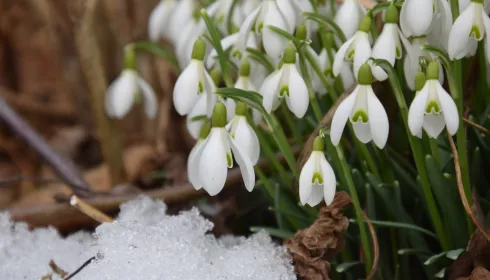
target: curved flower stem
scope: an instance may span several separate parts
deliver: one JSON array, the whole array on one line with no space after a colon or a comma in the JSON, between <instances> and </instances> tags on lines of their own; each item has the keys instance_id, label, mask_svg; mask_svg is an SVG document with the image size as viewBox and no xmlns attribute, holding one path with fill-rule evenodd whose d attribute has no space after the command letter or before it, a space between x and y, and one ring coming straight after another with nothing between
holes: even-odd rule
<instances>
[{"instance_id":1,"label":"curved flower stem","mask_svg":"<svg viewBox=\"0 0 490 280\"><path fill-rule=\"evenodd\" d=\"M353 202L357 219L362 221L362 210L354 183L351 175L350 167L345 158L341 146L334 147L329 138L325 140L332 151L336 151L341 167L339 170L342 170L344 176L348 186ZM308 88L310 99L317 121L320 122L322 118L321 112L318 103L318 101L312 88L312 83L307 70L305 58L309 55L308 51L303 49L300 53L299 57L300 59L300 64L302 75ZM361 238L361 242L365 258L366 275L370 272L372 263L372 257L369 242L368 235L364 224L360 224L359 226ZM310 61L316 62L311 57L310 53ZM318 106L317 111L315 111L315 106ZM319 68L317 64L317 71Z\"/></svg>"},{"instance_id":2,"label":"curved flower stem","mask_svg":"<svg viewBox=\"0 0 490 280\"><path fill-rule=\"evenodd\" d=\"M410 133L408 126L408 108L395 71L391 65L385 60L378 59L374 62L383 68L388 74L390 83L400 110L414 158L417 169L419 173L421 183L425 199L427 203L429 214L434 225L436 233L440 241L441 246L443 250L448 250L448 245L443 226L441 216L437 207L431 188L425 164L425 159L421 144L418 139Z\"/></svg>"}]
</instances>

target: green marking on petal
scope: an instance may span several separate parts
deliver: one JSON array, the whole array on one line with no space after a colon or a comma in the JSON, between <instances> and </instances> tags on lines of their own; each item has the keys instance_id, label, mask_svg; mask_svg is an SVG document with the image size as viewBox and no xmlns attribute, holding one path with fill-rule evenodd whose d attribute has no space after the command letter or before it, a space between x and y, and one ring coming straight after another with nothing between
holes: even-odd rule
<instances>
[{"instance_id":1,"label":"green marking on petal","mask_svg":"<svg viewBox=\"0 0 490 280\"><path fill-rule=\"evenodd\" d=\"M323 184L323 177L321 173L319 172L314 172L312 179L312 183Z\"/></svg>"},{"instance_id":2,"label":"green marking on petal","mask_svg":"<svg viewBox=\"0 0 490 280\"><path fill-rule=\"evenodd\" d=\"M217 18L218 19L216 19L218 23L222 23L224 21L225 17L225 15L224 14L220 14Z\"/></svg>"},{"instance_id":3,"label":"green marking on petal","mask_svg":"<svg viewBox=\"0 0 490 280\"><path fill-rule=\"evenodd\" d=\"M227 164L229 168L233 167L233 162L231 153L227 152L226 155Z\"/></svg>"},{"instance_id":4,"label":"green marking on petal","mask_svg":"<svg viewBox=\"0 0 490 280\"><path fill-rule=\"evenodd\" d=\"M233 57L238 58L240 61L242 57L242 52L241 54L240 50L237 49L233 51L232 56Z\"/></svg>"},{"instance_id":5,"label":"green marking on petal","mask_svg":"<svg viewBox=\"0 0 490 280\"><path fill-rule=\"evenodd\" d=\"M400 46L396 46L396 56L397 58L401 58L402 56L402 50Z\"/></svg>"},{"instance_id":6,"label":"green marking on petal","mask_svg":"<svg viewBox=\"0 0 490 280\"><path fill-rule=\"evenodd\" d=\"M199 93L203 93L204 91L204 86L202 82L200 80L198 83L198 87Z\"/></svg>"},{"instance_id":7,"label":"green marking on petal","mask_svg":"<svg viewBox=\"0 0 490 280\"><path fill-rule=\"evenodd\" d=\"M282 86L279 93L279 97L284 98L282 97L289 96L289 89L287 85L283 85L285 86Z\"/></svg>"},{"instance_id":8,"label":"green marking on petal","mask_svg":"<svg viewBox=\"0 0 490 280\"><path fill-rule=\"evenodd\" d=\"M263 21L262 23L261 21L258 25L258 33L260 34L262 32L264 25Z\"/></svg>"},{"instance_id":9,"label":"green marking on petal","mask_svg":"<svg viewBox=\"0 0 490 280\"><path fill-rule=\"evenodd\" d=\"M347 55L347 60L352 60L355 54L355 49L350 49Z\"/></svg>"},{"instance_id":10,"label":"green marking on petal","mask_svg":"<svg viewBox=\"0 0 490 280\"><path fill-rule=\"evenodd\" d=\"M359 110L358 110L353 114L351 118L352 122L356 123L360 122L364 123L368 123L368 119L369 120L367 112L361 109Z\"/></svg>"},{"instance_id":11,"label":"green marking on petal","mask_svg":"<svg viewBox=\"0 0 490 280\"><path fill-rule=\"evenodd\" d=\"M427 104L425 112L427 114L440 114L441 111L438 102L435 100L430 100Z\"/></svg>"},{"instance_id":12,"label":"green marking on petal","mask_svg":"<svg viewBox=\"0 0 490 280\"><path fill-rule=\"evenodd\" d=\"M334 71L330 68L324 70L324 75L327 77L331 77L335 78L333 72Z\"/></svg>"},{"instance_id":13,"label":"green marking on petal","mask_svg":"<svg viewBox=\"0 0 490 280\"><path fill-rule=\"evenodd\" d=\"M472 37L476 39L476 40L480 40L482 39L480 30L478 26L477 25L473 25L470 32L470 37Z\"/></svg>"}]
</instances>

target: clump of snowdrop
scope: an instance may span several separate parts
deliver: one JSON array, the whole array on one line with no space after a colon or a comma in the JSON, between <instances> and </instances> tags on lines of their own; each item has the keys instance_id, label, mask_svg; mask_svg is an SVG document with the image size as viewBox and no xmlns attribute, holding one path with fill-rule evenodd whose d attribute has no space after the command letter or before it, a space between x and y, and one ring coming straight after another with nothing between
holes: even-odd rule
<instances>
[{"instance_id":1,"label":"clump of snowdrop","mask_svg":"<svg viewBox=\"0 0 490 280\"><path fill-rule=\"evenodd\" d=\"M123 70L118 78L114 80L107 90L105 101L105 109L108 116L112 118L122 119L130 110L134 103L143 102L144 110L147 116L152 119L156 117L157 111L157 98L151 86L142 78L140 76L136 70L135 59L135 55L134 50L130 47L125 48L125 60L126 68Z\"/></svg>"},{"instance_id":2,"label":"clump of snowdrop","mask_svg":"<svg viewBox=\"0 0 490 280\"><path fill-rule=\"evenodd\" d=\"M381 150L386 144L389 132L389 124L386 111L374 92L371 85L373 79L371 67L366 63L360 67L358 78L358 85L354 90L338 107L333 116L330 134L332 143L335 145L339 144L344 129L348 120L352 123L356 137L363 143L367 143L372 140Z\"/></svg>"},{"instance_id":3,"label":"clump of snowdrop","mask_svg":"<svg viewBox=\"0 0 490 280\"><path fill-rule=\"evenodd\" d=\"M303 205L308 204L313 207L319 204L323 199L328 206L333 201L336 189L336 178L333 170L325 157L324 150L324 140L319 136L317 136L314 141L312 153L301 171L299 181L299 190L300 200Z\"/></svg>"},{"instance_id":4,"label":"clump of snowdrop","mask_svg":"<svg viewBox=\"0 0 490 280\"><path fill-rule=\"evenodd\" d=\"M478 41L481 41L486 35L486 50L487 58L489 61L490 40L488 34L490 31L490 19L484 10L483 0L472 0L465 8L454 23L449 33L448 52L451 59L460 59L466 56L471 56L475 54L478 46Z\"/></svg>"},{"instance_id":5,"label":"clump of snowdrop","mask_svg":"<svg viewBox=\"0 0 490 280\"><path fill-rule=\"evenodd\" d=\"M437 62L433 61L429 65L427 69L427 80L425 84L418 79L418 91L409 109L408 120L409 129L413 135L422 138L422 127L431 138L437 138L446 126L451 136L457 132L459 125L459 116L456 104L450 95L444 89L441 85L438 79L439 75L439 66Z\"/></svg>"},{"instance_id":6,"label":"clump of snowdrop","mask_svg":"<svg viewBox=\"0 0 490 280\"><path fill-rule=\"evenodd\" d=\"M260 145L259 140L255 132L248 122L247 117L248 112L248 108L246 104L238 102L236 106L235 115L231 121L226 127L227 130L231 136L236 142L236 144L248 157L253 165L257 164L260 156Z\"/></svg>"},{"instance_id":7,"label":"clump of snowdrop","mask_svg":"<svg viewBox=\"0 0 490 280\"><path fill-rule=\"evenodd\" d=\"M296 117L301 118L304 116L308 108L309 103L308 90L303 78L297 69L296 64L296 52L293 46L290 43L284 52L282 62L282 66L267 77L259 91L263 96L263 105L265 109L269 113L280 105L282 99L285 99L287 105L290 110Z\"/></svg>"},{"instance_id":8,"label":"clump of snowdrop","mask_svg":"<svg viewBox=\"0 0 490 280\"><path fill-rule=\"evenodd\" d=\"M369 33L371 26L372 21L369 16L365 16L361 21L359 25L358 30L353 36L340 47L335 57L333 67L333 72L334 76L338 76L342 70L344 66L344 61L353 62L353 70L356 77L360 67L371 57L372 51L368 33Z\"/></svg>"},{"instance_id":9,"label":"clump of snowdrop","mask_svg":"<svg viewBox=\"0 0 490 280\"><path fill-rule=\"evenodd\" d=\"M403 35L399 29L397 24L398 20L398 11L396 7L392 4L387 10L385 16L385 23L382 31L375 43L373 47L372 57L379 59L384 59L388 61L393 67L396 60L402 58L402 48L400 38ZM387 80L388 76L385 71L381 69L382 68L378 66L373 68L373 75L378 81L382 81Z\"/></svg>"},{"instance_id":10,"label":"clump of snowdrop","mask_svg":"<svg viewBox=\"0 0 490 280\"><path fill-rule=\"evenodd\" d=\"M218 194L223 188L225 184L227 175L227 169L233 167L233 155L241 171L245 186L249 192L253 190L255 183L255 175L252 162L247 153L228 132L226 128L226 107L222 102L217 102L214 108L212 116L212 127L205 141L196 148L188 170L189 181L193 184L196 189L202 188L207 191L209 195L213 196Z\"/></svg>"},{"instance_id":11,"label":"clump of snowdrop","mask_svg":"<svg viewBox=\"0 0 490 280\"><path fill-rule=\"evenodd\" d=\"M203 62L206 48L204 40L199 37L194 44L191 63L185 68L177 80L173 92L173 101L176 111L181 115L185 115L191 112L198 101L201 95L205 95L206 99L207 115L211 116L212 109L217 100L214 83L211 77L205 68Z\"/></svg>"}]
</instances>

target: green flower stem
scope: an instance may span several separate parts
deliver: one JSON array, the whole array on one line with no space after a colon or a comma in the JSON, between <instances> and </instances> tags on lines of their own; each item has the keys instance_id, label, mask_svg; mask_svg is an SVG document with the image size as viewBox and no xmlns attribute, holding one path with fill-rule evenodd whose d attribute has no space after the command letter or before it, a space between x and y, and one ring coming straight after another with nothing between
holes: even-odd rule
<instances>
[{"instance_id":1,"label":"green flower stem","mask_svg":"<svg viewBox=\"0 0 490 280\"><path fill-rule=\"evenodd\" d=\"M270 143L269 144L269 140L262 130L257 127L252 123L251 124L251 125L255 132L259 140L260 145L263 152L265 156L269 161L273 167L277 170L281 178L284 179L284 183L288 184L290 181L289 182L290 177L283 165L281 164L274 153Z\"/></svg>"},{"instance_id":2,"label":"green flower stem","mask_svg":"<svg viewBox=\"0 0 490 280\"><path fill-rule=\"evenodd\" d=\"M337 170L342 170L343 174L348 185L355 209L357 220L363 220L362 211L353 180L350 168L345 158L341 147L337 145L336 149L332 149L332 151L336 151L336 156L340 164L341 168ZM318 101L312 89L311 82L306 66L305 56L308 57L308 51L304 50L299 54L302 75L308 88L308 90L317 121L320 122L322 118L321 112L318 103ZM368 274L371 268L372 260L372 256L366 228L364 224L359 225L362 246L365 256L365 262L366 274ZM328 138L326 143L330 146L334 146ZM311 53L310 55L310 61L315 63L314 59L311 59ZM318 111L315 111L315 103L318 107ZM319 69L318 64L316 64L317 71Z\"/></svg>"},{"instance_id":3,"label":"green flower stem","mask_svg":"<svg viewBox=\"0 0 490 280\"><path fill-rule=\"evenodd\" d=\"M441 217L433 196L425 164L425 157L419 140L410 133L408 126L408 108L396 74L394 69L387 61L378 59L374 62L383 68L388 74L390 84L392 88L402 116L406 131L415 161L416 166L419 174L424 196L428 206L429 214L434 225L440 243L443 250L448 250L448 245L443 226Z\"/></svg>"},{"instance_id":4,"label":"green flower stem","mask_svg":"<svg viewBox=\"0 0 490 280\"><path fill-rule=\"evenodd\" d=\"M281 106L282 115L283 115L290 130L295 140L295 141L301 150L303 145L302 135L298 127L296 127L292 114L288 109L285 103L284 105L284 102Z\"/></svg>"},{"instance_id":5,"label":"green flower stem","mask_svg":"<svg viewBox=\"0 0 490 280\"><path fill-rule=\"evenodd\" d=\"M201 9L201 16L204 21L209 32L212 40L213 45L217 52L219 60L221 70L226 87L233 87L234 85L232 77L228 66L228 57L226 56L221 44L221 38L217 29L214 23L209 17L205 9Z\"/></svg>"},{"instance_id":6,"label":"green flower stem","mask_svg":"<svg viewBox=\"0 0 490 280\"><path fill-rule=\"evenodd\" d=\"M429 140L430 150L431 148L431 153L434 158L434 159L438 166L440 166L439 148L438 145L437 140L435 139L430 138Z\"/></svg>"},{"instance_id":7,"label":"green flower stem","mask_svg":"<svg viewBox=\"0 0 490 280\"><path fill-rule=\"evenodd\" d=\"M342 149L340 145L336 149L336 150L342 166L342 171L347 183L352 199L354 206L357 221L363 221L362 209L359 200L350 169L350 167L346 160ZM366 274L370 274L369 273L372 263L372 258L371 249L366 228L365 223L360 223L359 226L360 231L361 243L363 249L365 260L365 264Z\"/></svg>"}]
</instances>

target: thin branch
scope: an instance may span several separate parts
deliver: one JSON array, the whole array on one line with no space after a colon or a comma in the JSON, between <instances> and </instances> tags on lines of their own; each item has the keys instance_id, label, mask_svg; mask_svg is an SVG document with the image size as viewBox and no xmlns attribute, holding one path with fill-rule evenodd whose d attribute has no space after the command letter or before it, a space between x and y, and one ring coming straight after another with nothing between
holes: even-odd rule
<instances>
[{"instance_id":1,"label":"thin branch","mask_svg":"<svg viewBox=\"0 0 490 280\"><path fill-rule=\"evenodd\" d=\"M92 192L90 186L83 178L80 172L73 162L57 153L39 136L37 132L20 117L7 103L1 96L0 99L0 119L2 120L29 145L52 167L54 171L72 190L76 194L83 197L91 196Z\"/></svg>"},{"instance_id":2,"label":"thin branch","mask_svg":"<svg viewBox=\"0 0 490 280\"><path fill-rule=\"evenodd\" d=\"M70 205L74 207L83 213L100 223L108 222L109 223L113 221L113 219L107 215L93 207L91 205L80 199L77 196L73 195L70 200Z\"/></svg>"},{"instance_id":3,"label":"thin branch","mask_svg":"<svg viewBox=\"0 0 490 280\"><path fill-rule=\"evenodd\" d=\"M449 143L453 154L454 164L457 182L459 194L464 207L467 213L480 232L484 235L487 241L490 241L490 234L486 230L485 226L481 224L473 213L466 197L463 185L462 178L461 170L458 152L455 145L454 141L452 138L451 133L447 132Z\"/></svg>"},{"instance_id":4,"label":"thin branch","mask_svg":"<svg viewBox=\"0 0 490 280\"><path fill-rule=\"evenodd\" d=\"M481 131L481 132L486 134L490 136L490 130L464 117L463 116L463 121L467 124Z\"/></svg>"},{"instance_id":5,"label":"thin branch","mask_svg":"<svg viewBox=\"0 0 490 280\"><path fill-rule=\"evenodd\" d=\"M368 226L369 229L372 237L373 247L373 252L374 256L371 270L366 279L369 280L373 278L377 270L378 265L379 261L379 245L376 232L373 225L371 221L367 215L364 211L362 211L363 217Z\"/></svg>"},{"instance_id":6,"label":"thin branch","mask_svg":"<svg viewBox=\"0 0 490 280\"><path fill-rule=\"evenodd\" d=\"M93 256L95 257L92 257L84 263L76 270L71 274L65 278L63 279L65 280L69 280L73 278L75 276L82 270L92 262L97 257Z\"/></svg>"}]
</instances>

